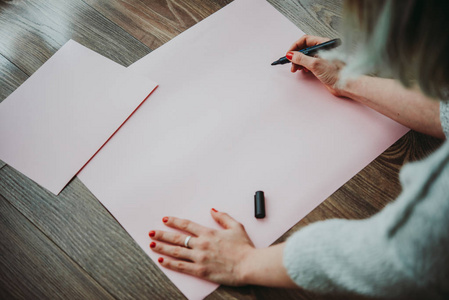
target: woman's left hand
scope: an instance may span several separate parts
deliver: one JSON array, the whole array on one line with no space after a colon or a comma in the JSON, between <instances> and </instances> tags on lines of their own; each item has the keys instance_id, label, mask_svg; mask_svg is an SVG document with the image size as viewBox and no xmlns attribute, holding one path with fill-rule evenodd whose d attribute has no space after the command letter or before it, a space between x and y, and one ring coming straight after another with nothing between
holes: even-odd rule
<instances>
[{"instance_id":1,"label":"woman's left hand","mask_svg":"<svg viewBox=\"0 0 449 300\"><path fill-rule=\"evenodd\" d=\"M212 209L211 214L215 221L223 227L223 230L217 230L205 227L191 221L174 217L164 217L163 221L166 226L182 231L180 232L171 232L158 230L154 231L150 231L149 235L153 241L150 244L150 249L165 256L159 258L159 263L165 267L179 272L186 273L204 279L221 284L236 286L248 284L245 279L245 269L244 265L246 260L251 257L255 249L243 226L227 214ZM184 244L188 235L192 236L188 242L188 249Z\"/></svg>"}]
</instances>

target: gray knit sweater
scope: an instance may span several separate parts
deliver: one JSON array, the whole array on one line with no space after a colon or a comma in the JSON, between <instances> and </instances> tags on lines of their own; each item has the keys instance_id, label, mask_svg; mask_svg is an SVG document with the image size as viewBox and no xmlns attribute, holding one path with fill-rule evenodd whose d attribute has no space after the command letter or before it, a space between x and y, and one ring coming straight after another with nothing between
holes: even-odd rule
<instances>
[{"instance_id":1,"label":"gray knit sweater","mask_svg":"<svg viewBox=\"0 0 449 300\"><path fill-rule=\"evenodd\" d=\"M400 179L403 189L402 193L394 202L386 206L383 210L372 217L364 220L347 220L335 219L315 223L297 232L288 239L284 252L284 264L291 278L301 287L321 293L343 294L348 293L380 298L388 298L399 297L405 299L449 299L449 141L446 141L436 152L422 161L410 163L403 167L400 173ZM441 103L440 108L440 118L445 135L449 138L449 103Z\"/></svg>"}]
</instances>

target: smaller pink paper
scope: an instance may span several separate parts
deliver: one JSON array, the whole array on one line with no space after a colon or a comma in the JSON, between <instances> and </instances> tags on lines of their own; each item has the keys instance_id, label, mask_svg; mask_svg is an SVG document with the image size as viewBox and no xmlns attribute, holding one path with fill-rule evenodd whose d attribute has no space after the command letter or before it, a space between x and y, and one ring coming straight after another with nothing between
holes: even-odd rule
<instances>
[{"instance_id":1,"label":"smaller pink paper","mask_svg":"<svg viewBox=\"0 0 449 300\"><path fill-rule=\"evenodd\" d=\"M0 159L24 174L53 193L58 194L77 172L86 164L158 85L144 76L137 76L122 66L90 50L74 41L70 40L22 85L0 104Z\"/></svg>"}]
</instances>

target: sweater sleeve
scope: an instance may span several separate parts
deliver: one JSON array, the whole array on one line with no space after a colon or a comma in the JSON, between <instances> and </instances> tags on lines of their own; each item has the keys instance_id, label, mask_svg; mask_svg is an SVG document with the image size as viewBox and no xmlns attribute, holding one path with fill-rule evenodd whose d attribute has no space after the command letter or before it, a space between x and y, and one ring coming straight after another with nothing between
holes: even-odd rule
<instances>
[{"instance_id":1,"label":"sweater sleeve","mask_svg":"<svg viewBox=\"0 0 449 300\"><path fill-rule=\"evenodd\" d=\"M441 101L440 104L440 119L443 131L447 139L449 139L449 101Z\"/></svg>"},{"instance_id":2,"label":"sweater sleeve","mask_svg":"<svg viewBox=\"0 0 449 300\"><path fill-rule=\"evenodd\" d=\"M427 299L437 299L449 296L449 229L449 142L446 142L439 150L425 160L405 165L400 175L403 191L396 201L388 205L380 212L369 219L361 220L330 220L314 223L297 232L288 239L284 252L283 261L289 275L298 285L306 289L321 293L348 293L374 297L403 297L409 295L415 297L421 293L425 294Z\"/></svg>"}]
</instances>

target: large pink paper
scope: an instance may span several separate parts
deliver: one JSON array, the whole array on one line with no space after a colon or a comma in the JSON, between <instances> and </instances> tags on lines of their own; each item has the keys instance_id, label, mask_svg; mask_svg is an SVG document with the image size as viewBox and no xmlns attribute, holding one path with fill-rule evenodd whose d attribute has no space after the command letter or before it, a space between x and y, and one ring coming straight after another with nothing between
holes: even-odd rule
<instances>
[{"instance_id":1,"label":"large pink paper","mask_svg":"<svg viewBox=\"0 0 449 300\"><path fill-rule=\"evenodd\" d=\"M303 33L266 2L259 0L237 0L129 67L160 82L151 102L147 101L79 175L82 180L153 260L157 261L158 255L150 252L148 232L153 229L166 229L161 221L164 216L176 216L191 219L201 224L217 228L209 213L211 208L227 212L243 224L257 247L265 247L269 245L404 134L408 129L362 105L332 96L312 75L302 73L290 74L289 65L271 66ZM189 299L202 299L215 289L217 285L162 268L166 274ZM266 198L266 219L254 219L254 192L264 190Z\"/></svg>"},{"instance_id":2,"label":"large pink paper","mask_svg":"<svg viewBox=\"0 0 449 300\"><path fill-rule=\"evenodd\" d=\"M0 104L0 158L5 162L55 194L59 193L70 180L90 159L156 87L155 83L146 77L133 75L132 71L88 49L73 41L69 41L23 84Z\"/></svg>"}]
</instances>

